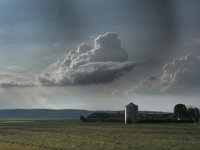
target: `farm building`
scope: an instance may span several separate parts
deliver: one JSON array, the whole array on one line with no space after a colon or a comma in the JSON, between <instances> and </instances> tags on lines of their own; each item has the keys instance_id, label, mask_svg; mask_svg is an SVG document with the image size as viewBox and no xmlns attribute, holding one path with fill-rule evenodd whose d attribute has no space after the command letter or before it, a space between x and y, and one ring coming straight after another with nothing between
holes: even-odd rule
<instances>
[{"instance_id":1,"label":"farm building","mask_svg":"<svg viewBox=\"0 0 200 150\"><path fill-rule=\"evenodd\" d=\"M80 116L81 121L86 122L121 122L126 124L133 123L193 123L195 122L194 118L191 117L179 119L178 120L174 113L170 112L166 112L150 111L138 111L138 107L137 105L133 103L130 103L124 107L124 110L120 111L115 111L105 112L107 111L99 112L95 112L91 114L86 117L82 116Z\"/></svg>"},{"instance_id":2,"label":"farm building","mask_svg":"<svg viewBox=\"0 0 200 150\"><path fill-rule=\"evenodd\" d=\"M138 106L132 103L131 103L125 106L125 124L132 123L136 123L138 120Z\"/></svg>"},{"instance_id":3,"label":"farm building","mask_svg":"<svg viewBox=\"0 0 200 150\"><path fill-rule=\"evenodd\" d=\"M124 112L122 111L119 111L115 112L95 112L91 114L86 117L82 116L80 116L80 119L84 122L123 122L124 120Z\"/></svg>"},{"instance_id":4,"label":"farm building","mask_svg":"<svg viewBox=\"0 0 200 150\"><path fill-rule=\"evenodd\" d=\"M80 116L80 119L85 122L124 122L125 120L125 124L132 123L136 123L138 120L138 106L132 103L131 103L127 105L126 104L124 111L119 111L110 113L104 112L96 112L91 114L86 117L82 116Z\"/></svg>"}]
</instances>

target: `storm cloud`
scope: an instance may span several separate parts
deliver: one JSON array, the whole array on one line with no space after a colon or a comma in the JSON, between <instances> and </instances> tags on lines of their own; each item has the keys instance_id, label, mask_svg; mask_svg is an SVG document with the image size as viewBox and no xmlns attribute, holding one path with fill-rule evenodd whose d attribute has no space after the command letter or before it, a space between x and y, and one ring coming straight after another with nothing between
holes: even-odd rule
<instances>
[{"instance_id":1,"label":"storm cloud","mask_svg":"<svg viewBox=\"0 0 200 150\"><path fill-rule=\"evenodd\" d=\"M105 83L110 82L122 75L124 71L127 71L137 66L144 64L146 62L136 62L128 61L128 55L126 51L121 46L121 40L117 38L119 34L115 33L108 32L103 35L99 35L94 42L94 47L88 45L84 43L79 45L77 50L72 50L66 54L64 58L54 63L44 70L42 74L37 77L38 83L42 85L67 85L88 84L92 84Z\"/></svg>"},{"instance_id":2,"label":"storm cloud","mask_svg":"<svg viewBox=\"0 0 200 150\"><path fill-rule=\"evenodd\" d=\"M200 72L199 68L200 64L200 57L189 54L187 56L176 59L171 63L166 64L163 69L163 74L161 77L161 84L164 88L163 90L174 92L172 91L176 90L180 91L185 90L193 90L200 87Z\"/></svg>"},{"instance_id":3,"label":"storm cloud","mask_svg":"<svg viewBox=\"0 0 200 150\"><path fill-rule=\"evenodd\" d=\"M155 77L151 77L142 81L136 86L131 90L131 92L143 94L149 94L168 93L172 94L183 93L193 93L200 89L200 72L199 68L200 64L200 57L189 54L184 57L179 58L175 59L171 62L167 63L163 68L163 72L160 78L156 79Z\"/></svg>"}]
</instances>

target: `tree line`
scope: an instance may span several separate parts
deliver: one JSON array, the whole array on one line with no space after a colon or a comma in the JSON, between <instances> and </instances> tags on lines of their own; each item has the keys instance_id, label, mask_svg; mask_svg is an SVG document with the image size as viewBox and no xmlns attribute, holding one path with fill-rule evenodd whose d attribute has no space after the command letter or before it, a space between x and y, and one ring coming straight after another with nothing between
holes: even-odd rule
<instances>
[{"instance_id":1,"label":"tree line","mask_svg":"<svg viewBox=\"0 0 200 150\"><path fill-rule=\"evenodd\" d=\"M200 116L200 112L199 108L195 107L188 107L188 108L183 104L178 104L176 105L175 105L174 109L174 113L177 119L184 119L189 118L194 119L197 123L199 120Z\"/></svg>"}]
</instances>

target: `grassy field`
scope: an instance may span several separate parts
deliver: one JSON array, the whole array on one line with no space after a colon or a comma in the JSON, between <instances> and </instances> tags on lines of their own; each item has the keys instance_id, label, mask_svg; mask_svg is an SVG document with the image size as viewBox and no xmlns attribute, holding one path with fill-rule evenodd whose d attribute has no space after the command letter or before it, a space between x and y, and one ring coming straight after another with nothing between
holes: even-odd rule
<instances>
[{"instance_id":1,"label":"grassy field","mask_svg":"<svg viewBox=\"0 0 200 150\"><path fill-rule=\"evenodd\" d=\"M79 150L126 150L168 150L200 150L200 124L136 124L132 125L116 124L101 124L103 123L96 124L82 123L78 121L56 120L37 120L26 119L22 120L0 120L0 150L66 150L70 149Z\"/></svg>"}]
</instances>

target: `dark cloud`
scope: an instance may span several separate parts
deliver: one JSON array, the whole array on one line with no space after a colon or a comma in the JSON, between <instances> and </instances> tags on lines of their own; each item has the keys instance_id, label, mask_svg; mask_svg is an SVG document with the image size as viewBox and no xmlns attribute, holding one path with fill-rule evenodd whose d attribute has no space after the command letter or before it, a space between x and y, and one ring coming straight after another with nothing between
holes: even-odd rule
<instances>
[{"instance_id":1,"label":"dark cloud","mask_svg":"<svg viewBox=\"0 0 200 150\"><path fill-rule=\"evenodd\" d=\"M80 85L87 84L92 84L105 83L110 82L122 75L123 72L128 71L134 67L142 65L144 63L125 62L91 62L93 63L88 63L84 65L82 65L78 68L75 70L68 70L64 77L62 74L62 76L63 78L54 79L52 80L51 76L48 74L44 74L47 76L41 76L38 78L39 82L43 85L73 85L82 84Z\"/></svg>"},{"instance_id":2,"label":"dark cloud","mask_svg":"<svg viewBox=\"0 0 200 150\"><path fill-rule=\"evenodd\" d=\"M70 51L64 58L49 66L37 79L40 85L67 85L86 84L90 84L105 83L110 82L119 77L123 72L131 69L136 66L142 65L144 62L137 63L128 61L128 56L125 50L121 46L121 42L118 38L117 33L111 33L109 32L103 35L100 35L95 39L94 48L85 44L79 45L77 50Z\"/></svg>"}]
</instances>

